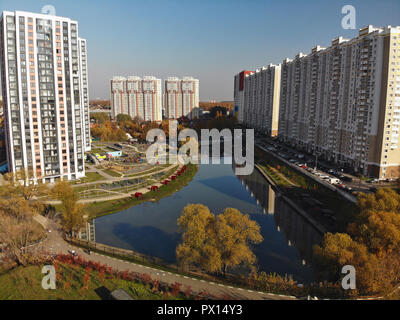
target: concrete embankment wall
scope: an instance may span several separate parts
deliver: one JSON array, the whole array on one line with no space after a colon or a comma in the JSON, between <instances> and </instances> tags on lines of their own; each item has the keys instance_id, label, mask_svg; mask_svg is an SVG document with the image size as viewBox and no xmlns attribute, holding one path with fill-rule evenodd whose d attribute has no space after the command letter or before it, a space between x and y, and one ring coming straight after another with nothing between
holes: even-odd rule
<instances>
[{"instance_id":1,"label":"concrete embankment wall","mask_svg":"<svg viewBox=\"0 0 400 320\"><path fill-rule=\"evenodd\" d=\"M300 174L330 190L336 193L344 198L349 201L355 204L357 202L356 198L352 195L344 191L339 189L325 181L319 178L305 170L300 168L286 160L280 157L274 153L261 147L262 146L257 145L257 147L283 163Z\"/></svg>"},{"instance_id":2,"label":"concrete embankment wall","mask_svg":"<svg viewBox=\"0 0 400 320\"><path fill-rule=\"evenodd\" d=\"M307 221L320 233L324 235L327 231L324 226L323 226L314 219L305 211L296 204L286 196L280 193L279 196L287 203ZM260 166L256 164L255 166L258 170L265 178L268 182L270 184L279 192L281 192L279 188L276 184L264 171Z\"/></svg>"}]
</instances>

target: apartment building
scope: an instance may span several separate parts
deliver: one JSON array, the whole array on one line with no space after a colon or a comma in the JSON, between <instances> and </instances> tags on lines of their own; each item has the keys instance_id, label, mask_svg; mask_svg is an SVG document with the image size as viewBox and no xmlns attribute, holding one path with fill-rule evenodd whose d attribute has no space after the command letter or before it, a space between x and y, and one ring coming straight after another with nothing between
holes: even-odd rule
<instances>
[{"instance_id":1,"label":"apartment building","mask_svg":"<svg viewBox=\"0 0 400 320\"><path fill-rule=\"evenodd\" d=\"M244 77L254 71L245 70L235 75L234 80L234 98L235 112L237 112L237 118L239 123L243 123L244 119L244 92L245 94L244 85Z\"/></svg>"},{"instance_id":2,"label":"apartment building","mask_svg":"<svg viewBox=\"0 0 400 320\"><path fill-rule=\"evenodd\" d=\"M248 72L244 74L244 93L242 98L239 90L236 95L239 103L240 99L242 99L242 112L239 111L239 121L249 127L253 128L258 132L262 133L269 136L276 136L278 132L279 107L281 66L271 64L267 67L257 68L255 72Z\"/></svg>"},{"instance_id":3,"label":"apartment building","mask_svg":"<svg viewBox=\"0 0 400 320\"><path fill-rule=\"evenodd\" d=\"M68 18L20 11L11 12L3 11L0 22L0 37L2 72L2 88L6 134L6 151L9 171L32 170L35 181L52 182L59 178L76 179L85 176L84 157L85 150L90 150L90 139L88 94L87 53L86 41L78 36L78 22Z\"/></svg>"},{"instance_id":4,"label":"apartment building","mask_svg":"<svg viewBox=\"0 0 400 320\"><path fill-rule=\"evenodd\" d=\"M340 37L334 39L329 47L314 46L309 54L298 53L293 59L286 58L280 66L280 81L278 134L279 138L297 148L317 155L366 175L383 179L400 177L400 153L399 142L400 120L400 27L389 26L380 28L368 26L359 30L358 36L350 40ZM266 89L270 76L262 74L267 72L267 67L246 74L242 92L237 89L238 74L235 78L235 105L243 94L243 109L239 108L239 121L250 127L269 133L269 124L264 116L269 113L266 100L272 101Z\"/></svg>"},{"instance_id":5,"label":"apartment building","mask_svg":"<svg viewBox=\"0 0 400 320\"><path fill-rule=\"evenodd\" d=\"M359 30L359 35L353 39L335 38L328 48L314 47L309 55L300 53L293 60L285 59L282 64L279 130L279 137L300 149L316 153L329 160L352 168L365 175L374 176L382 179L400 177L400 150L399 145L400 111L400 27L389 27L379 28L369 26Z\"/></svg>"},{"instance_id":6,"label":"apartment building","mask_svg":"<svg viewBox=\"0 0 400 320\"><path fill-rule=\"evenodd\" d=\"M151 76L139 77L135 76L131 76L127 78L118 76L112 78L110 82L111 96L111 103L112 117L114 118L119 114L128 114L133 118L138 117L145 121L162 121L162 95L161 80Z\"/></svg>"},{"instance_id":7,"label":"apartment building","mask_svg":"<svg viewBox=\"0 0 400 320\"><path fill-rule=\"evenodd\" d=\"M177 119L183 116L190 118L199 118L199 80L192 77L184 77L180 79L176 77L170 77L164 81L164 102L165 114L166 118L173 119Z\"/></svg>"}]
</instances>

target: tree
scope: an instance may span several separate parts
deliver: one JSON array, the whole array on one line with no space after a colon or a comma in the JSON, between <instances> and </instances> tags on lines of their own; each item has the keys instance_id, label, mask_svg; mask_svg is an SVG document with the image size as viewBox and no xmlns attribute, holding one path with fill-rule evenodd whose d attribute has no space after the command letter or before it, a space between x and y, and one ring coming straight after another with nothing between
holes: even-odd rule
<instances>
[{"instance_id":1,"label":"tree","mask_svg":"<svg viewBox=\"0 0 400 320\"><path fill-rule=\"evenodd\" d=\"M26 200L30 200L43 194L47 193L47 186L39 180L35 183L33 179L34 175L32 170L22 170L15 172L11 172L4 175L3 183L3 187L2 191L10 194L15 194L21 196Z\"/></svg>"},{"instance_id":2,"label":"tree","mask_svg":"<svg viewBox=\"0 0 400 320\"><path fill-rule=\"evenodd\" d=\"M374 194L360 194L357 202L359 210L354 222L349 224L348 229L348 233L353 236L356 240L366 245L371 252L380 256L385 252L389 253L400 249L400 195L392 189L386 188L381 188Z\"/></svg>"},{"instance_id":3,"label":"tree","mask_svg":"<svg viewBox=\"0 0 400 320\"><path fill-rule=\"evenodd\" d=\"M106 113L100 112L92 112L94 113L90 113L90 118L94 120L98 123L101 124L105 122L110 120L110 116Z\"/></svg>"},{"instance_id":4,"label":"tree","mask_svg":"<svg viewBox=\"0 0 400 320\"><path fill-rule=\"evenodd\" d=\"M209 272L221 272L225 275L228 268L237 266L241 264L252 264L257 260L249 246L250 243L260 243L263 239L260 233L260 228L258 224L250 219L248 215L243 215L237 209L228 208L221 214L216 217L206 206L199 204L191 204L184 208L181 216L178 220L178 226L183 233L182 238L183 242L177 246L176 253L178 260L183 266L196 265Z\"/></svg>"},{"instance_id":5,"label":"tree","mask_svg":"<svg viewBox=\"0 0 400 320\"><path fill-rule=\"evenodd\" d=\"M118 114L116 117L117 123L120 124L124 122L131 122L132 120L131 116L127 114Z\"/></svg>"},{"instance_id":6,"label":"tree","mask_svg":"<svg viewBox=\"0 0 400 320\"><path fill-rule=\"evenodd\" d=\"M100 125L96 125L92 127L91 132L92 136L100 138L101 141L123 141L127 140L126 132L116 126L116 124L111 122L112 121L105 121Z\"/></svg>"},{"instance_id":7,"label":"tree","mask_svg":"<svg viewBox=\"0 0 400 320\"><path fill-rule=\"evenodd\" d=\"M314 246L314 263L317 268L319 276L323 278L327 278L332 281L336 281L340 280L342 267L346 265L351 265L355 267L356 273L356 278L357 290L361 293L366 294L371 293L375 293L381 289L379 278L379 262L375 255L369 253L366 246L353 240L348 234L342 233L326 233L321 246Z\"/></svg>"},{"instance_id":8,"label":"tree","mask_svg":"<svg viewBox=\"0 0 400 320\"><path fill-rule=\"evenodd\" d=\"M257 222L250 219L249 215L243 215L239 210L231 208L226 208L224 213L217 216L216 223L216 243L221 256L221 262L224 274L225 275L228 267L233 267L243 263L251 265L256 262L256 257L249 246L249 243L257 244L262 242L263 238L260 233L260 227Z\"/></svg>"},{"instance_id":9,"label":"tree","mask_svg":"<svg viewBox=\"0 0 400 320\"><path fill-rule=\"evenodd\" d=\"M65 231L69 233L71 236L75 236L75 233L80 230L84 222L85 207L81 204L78 203L79 197L74 189L68 182L64 181L60 181L52 188L51 193L55 198L61 201L62 221L62 225Z\"/></svg>"},{"instance_id":10,"label":"tree","mask_svg":"<svg viewBox=\"0 0 400 320\"><path fill-rule=\"evenodd\" d=\"M7 195L3 195L0 199L0 246L5 246L7 255L19 265L26 265L27 261L26 248L33 238L39 238L43 236L43 230L39 230L37 224L33 220L33 216L38 213L37 210L38 210L37 206L32 206L31 202L16 194L9 194Z\"/></svg>"}]
</instances>

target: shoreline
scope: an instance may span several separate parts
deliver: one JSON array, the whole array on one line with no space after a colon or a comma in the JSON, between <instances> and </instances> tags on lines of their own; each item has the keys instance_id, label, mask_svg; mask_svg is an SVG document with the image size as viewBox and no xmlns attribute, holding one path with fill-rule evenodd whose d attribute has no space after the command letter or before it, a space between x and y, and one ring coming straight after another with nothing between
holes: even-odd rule
<instances>
[{"instance_id":1,"label":"shoreline","mask_svg":"<svg viewBox=\"0 0 400 320\"><path fill-rule=\"evenodd\" d=\"M156 202L177 192L190 183L198 172L198 165L188 164L187 169L185 173L175 180L171 181L168 185L163 185L156 191L150 191L144 194L141 198L133 199L130 197L115 200L99 201L100 202L95 201L87 205L86 209L87 209L90 219L94 219L99 218L106 215L114 214L121 211L126 210L134 206L147 202ZM98 208L103 206L105 207L98 210Z\"/></svg>"}]
</instances>

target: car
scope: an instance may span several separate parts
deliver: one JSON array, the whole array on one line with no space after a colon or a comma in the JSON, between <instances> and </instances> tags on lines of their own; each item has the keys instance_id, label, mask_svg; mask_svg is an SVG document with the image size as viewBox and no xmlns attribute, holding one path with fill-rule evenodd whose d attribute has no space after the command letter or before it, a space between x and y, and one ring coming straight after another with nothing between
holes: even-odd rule
<instances>
[{"instance_id":1,"label":"car","mask_svg":"<svg viewBox=\"0 0 400 320\"><path fill-rule=\"evenodd\" d=\"M341 179L344 181L348 182L352 182L354 180L352 178L347 176L343 176Z\"/></svg>"},{"instance_id":2,"label":"car","mask_svg":"<svg viewBox=\"0 0 400 320\"><path fill-rule=\"evenodd\" d=\"M78 256L77 252L74 250L68 250L69 253L75 257Z\"/></svg>"},{"instance_id":3,"label":"car","mask_svg":"<svg viewBox=\"0 0 400 320\"><path fill-rule=\"evenodd\" d=\"M369 192L370 191L374 193L378 190L378 189L374 187L370 187L372 188L369 188Z\"/></svg>"}]
</instances>

